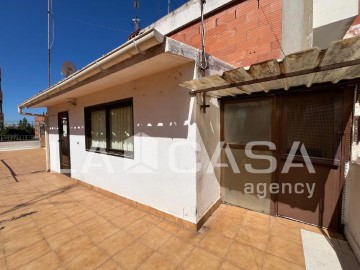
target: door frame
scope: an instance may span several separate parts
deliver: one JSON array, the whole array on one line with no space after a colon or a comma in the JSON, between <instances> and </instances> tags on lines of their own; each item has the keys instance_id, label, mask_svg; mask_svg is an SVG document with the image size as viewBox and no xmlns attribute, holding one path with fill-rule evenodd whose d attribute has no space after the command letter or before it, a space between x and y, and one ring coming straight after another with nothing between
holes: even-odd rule
<instances>
[{"instance_id":1,"label":"door frame","mask_svg":"<svg viewBox=\"0 0 360 270\"><path fill-rule=\"evenodd\" d=\"M71 168L70 141L69 113L68 111L63 111L58 113L58 136L59 155L60 171L61 173L70 177L71 175ZM62 125L61 118L65 116L67 119L67 130L68 140L67 144L69 151L69 167L67 168L63 168L62 163L62 141L60 133L60 126ZM62 170L66 170L65 169L69 171L67 172L62 172Z\"/></svg>"},{"instance_id":2,"label":"door frame","mask_svg":"<svg viewBox=\"0 0 360 270\"><path fill-rule=\"evenodd\" d=\"M238 97L234 97L226 99L220 99L220 141L224 143L223 147L224 149L227 145L231 148L236 149L245 149L244 146L227 144L225 142L225 129L224 127L225 123L224 119L225 115L224 108L226 104L237 104L242 103L262 101L271 101L272 110L271 121L271 141L277 146L279 138L276 136L279 128L280 128L279 124L277 120L279 114L278 97L271 93L272 94ZM276 204L277 194L270 194L270 215L275 217L277 208ZM275 151L270 150L265 146L259 146L257 147L253 147L254 150L262 150L269 151L273 152L273 156L278 160L278 146ZM276 183L277 179L278 168L276 168L275 172L271 173L271 183ZM220 189L224 184L223 168L220 168ZM221 155L221 163L225 162L223 159L223 155ZM222 190L221 191L221 197L223 197Z\"/></svg>"},{"instance_id":3,"label":"door frame","mask_svg":"<svg viewBox=\"0 0 360 270\"><path fill-rule=\"evenodd\" d=\"M346 82L348 83L329 84L315 85L310 88L298 87L288 91L280 90L274 91L270 93L255 93L251 96L225 97L219 99L220 105L220 141L224 142L224 104L235 103L272 99L273 108L272 123L272 141L277 146L274 155L278 162L281 157L281 150L280 143L282 143L282 139L283 134L282 130L283 126L281 119L283 104L283 97L287 95L292 95L300 93L312 92L337 91L343 91L343 106L342 111L343 127L344 133L341 139L341 149L339 169L340 173L339 186L337 187L340 191L339 198L339 205L338 216L339 228L341 228L342 218L341 220L343 205L342 197L343 195L343 189L345 182L345 177L344 173L345 169L345 164L350 158L351 133L352 127L352 115L353 97L354 96L353 92L356 84L353 82ZM278 194L271 194L270 211L270 215L274 216L278 216ZM279 175L280 171L278 166L272 176L272 183L279 183ZM220 168L220 186L221 188L224 182L223 175L223 168ZM347 119L346 110L351 110L351 113ZM225 162L222 159L221 162Z\"/></svg>"}]
</instances>

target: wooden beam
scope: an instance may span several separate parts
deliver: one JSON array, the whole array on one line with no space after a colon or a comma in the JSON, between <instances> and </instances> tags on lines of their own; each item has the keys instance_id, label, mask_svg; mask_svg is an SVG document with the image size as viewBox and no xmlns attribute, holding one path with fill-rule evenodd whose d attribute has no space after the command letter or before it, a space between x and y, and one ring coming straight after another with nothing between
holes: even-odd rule
<instances>
[{"instance_id":1,"label":"wooden beam","mask_svg":"<svg viewBox=\"0 0 360 270\"><path fill-rule=\"evenodd\" d=\"M195 95L199 93L204 93L214 91L221 90L229 88L238 87L255 84L273 81L276 80L290 78L320 72L328 71L353 66L360 65L360 59L349 61L323 66L317 67L289 73L257 79L235 83L231 83L227 85L206 88L194 91L190 91L190 95ZM360 78L360 73L359 76Z\"/></svg>"}]
</instances>

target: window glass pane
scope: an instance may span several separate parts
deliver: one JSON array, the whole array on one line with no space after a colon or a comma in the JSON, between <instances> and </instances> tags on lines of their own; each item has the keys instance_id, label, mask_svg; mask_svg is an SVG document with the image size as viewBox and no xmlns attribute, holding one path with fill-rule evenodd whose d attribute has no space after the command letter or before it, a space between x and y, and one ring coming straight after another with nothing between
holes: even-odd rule
<instances>
[{"instance_id":1,"label":"window glass pane","mask_svg":"<svg viewBox=\"0 0 360 270\"><path fill-rule=\"evenodd\" d=\"M63 118L62 121L62 133L63 131L62 135L63 137L67 137L68 135L67 133L68 129L67 124L68 126L67 122L67 118Z\"/></svg>"},{"instance_id":2,"label":"window glass pane","mask_svg":"<svg viewBox=\"0 0 360 270\"><path fill-rule=\"evenodd\" d=\"M133 152L133 127L132 110L132 106L127 106L125 107L115 108L110 110L110 144L111 144L110 148L116 150L128 151Z\"/></svg>"},{"instance_id":3,"label":"window glass pane","mask_svg":"<svg viewBox=\"0 0 360 270\"><path fill-rule=\"evenodd\" d=\"M106 147L106 114L105 110L101 110L99 111L95 111L91 112L91 148L100 148L105 149Z\"/></svg>"},{"instance_id":4,"label":"window glass pane","mask_svg":"<svg viewBox=\"0 0 360 270\"><path fill-rule=\"evenodd\" d=\"M335 136L334 132L335 120L335 113L342 113L335 110L334 97L332 94L321 95L303 96L292 96L287 99L285 103L287 113L285 125L286 142L286 146L284 150L285 154L289 153L292 146L295 141L301 142L305 147L310 157L326 158L333 159L335 154L334 144Z\"/></svg>"},{"instance_id":5,"label":"window glass pane","mask_svg":"<svg viewBox=\"0 0 360 270\"><path fill-rule=\"evenodd\" d=\"M271 141L271 130L272 108L271 101L260 101L258 102L237 103L231 104L226 104L224 108L224 134L226 143L243 145L253 141Z\"/></svg>"}]
</instances>

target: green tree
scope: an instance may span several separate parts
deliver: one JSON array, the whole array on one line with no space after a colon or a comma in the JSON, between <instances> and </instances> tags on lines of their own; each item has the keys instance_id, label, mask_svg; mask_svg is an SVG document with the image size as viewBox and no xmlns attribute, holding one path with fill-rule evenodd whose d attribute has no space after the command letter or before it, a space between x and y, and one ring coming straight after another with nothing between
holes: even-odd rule
<instances>
[{"instance_id":1,"label":"green tree","mask_svg":"<svg viewBox=\"0 0 360 270\"><path fill-rule=\"evenodd\" d=\"M20 133L24 133L24 131L26 135L33 135L35 134L35 130L33 126L28 122L27 118L24 117L23 119L19 121L17 129L22 132L18 132Z\"/></svg>"}]
</instances>

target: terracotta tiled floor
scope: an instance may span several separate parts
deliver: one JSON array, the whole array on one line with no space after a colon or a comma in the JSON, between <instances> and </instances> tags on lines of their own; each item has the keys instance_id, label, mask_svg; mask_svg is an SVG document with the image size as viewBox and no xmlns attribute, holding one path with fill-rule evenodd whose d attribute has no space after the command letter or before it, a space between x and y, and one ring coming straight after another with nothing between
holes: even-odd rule
<instances>
[{"instance_id":1,"label":"terracotta tiled floor","mask_svg":"<svg viewBox=\"0 0 360 270\"><path fill-rule=\"evenodd\" d=\"M95 192L74 184L65 176L44 172L44 151L40 149L0 153L0 168L0 269L219 269L305 269L303 250L300 229L305 229L320 233L319 229L284 219L276 218L231 206L221 205L200 232L196 233L183 229L172 223L168 222Z\"/></svg>"}]
</instances>

